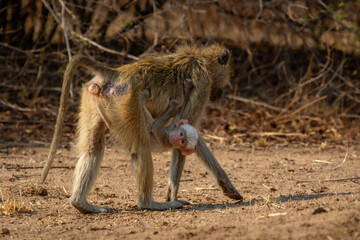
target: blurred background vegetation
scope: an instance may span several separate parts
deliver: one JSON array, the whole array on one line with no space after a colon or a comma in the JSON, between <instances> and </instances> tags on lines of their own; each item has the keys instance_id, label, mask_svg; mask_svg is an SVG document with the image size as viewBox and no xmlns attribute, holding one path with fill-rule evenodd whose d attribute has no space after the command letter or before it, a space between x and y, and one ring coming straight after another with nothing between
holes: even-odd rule
<instances>
[{"instance_id":1,"label":"blurred background vegetation","mask_svg":"<svg viewBox=\"0 0 360 240\"><path fill-rule=\"evenodd\" d=\"M233 53L236 74L221 101L209 104L200 125L201 132L210 139L225 140L233 144L256 140L259 146L266 146L269 139L282 143L294 141L320 142L329 141L340 142L344 139L359 141L360 123L360 1L336 1L314 0L303 1L227 0L106 0L102 1L68 0L5 0L0 2L0 122L2 142L11 140L28 141L34 139L49 141L53 129L59 101L63 72L70 58L80 52L114 67L151 55L171 52L179 44L186 42L192 44L222 43L231 49ZM88 74L79 72L72 88L72 97L67 118L67 136L72 137L79 97L79 91L83 82L89 80Z\"/></svg>"}]
</instances>

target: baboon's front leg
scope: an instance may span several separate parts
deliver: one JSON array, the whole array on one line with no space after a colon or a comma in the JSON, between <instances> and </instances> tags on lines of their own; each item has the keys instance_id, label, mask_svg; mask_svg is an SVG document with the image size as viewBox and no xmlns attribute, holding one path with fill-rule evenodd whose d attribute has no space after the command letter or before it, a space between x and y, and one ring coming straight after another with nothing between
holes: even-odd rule
<instances>
[{"instance_id":1,"label":"baboon's front leg","mask_svg":"<svg viewBox=\"0 0 360 240\"><path fill-rule=\"evenodd\" d=\"M133 173L137 183L138 199L138 209L163 210L181 208L183 205L179 202L175 201L171 202L155 202L153 198L153 174L154 174L152 158L150 148L150 136L147 130L144 108L144 103L141 98L144 97L144 92L131 91L128 95L123 97L121 102L117 102L117 109L121 109L123 105L132 106L131 111L121 111L121 116L115 117L119 119L118 124L114 125L114 131L116 131L120 141L124 142L127 141L131 150L131 160ZM133 121L125 121L129 119ZM138 116L135 119L134 116ZM122 126L119 128L115 127Z\"/></svg>"},{"instance_id":2,"label":"baboon's front leg","mask_svg":"<svg viewBox=\"0 0 360 240\"><path fill-rule=\"evenodd\" d=\"M137 183L138 195L138 203L139 201L138 208L141 209L160 210L175 209L180 208L184 205L182 203L177 201L167 202L154 202L152 193L153 189L153 165L151 156L150 149L146 144L140 144L136 154L135 153L131 154L133 171Z\"/></svg>"},{"instance_id":3,"label":"baboon's front leg","mask_svg":"<svg viewBox=\"0 0 360 240\"><path fill-rule=\"evenodd\" d=\"M174 148L172 154L172 158L171 162L169 178L168 185L167 201L178 201L185 205L189 205L190 203L184 200L178 200L177 197L179 186L179 184L182 173L185 163L185 156L182 155L180 150Z\"/></svg>"},{"instance_id":4,"label":"baboon's front leg","mask_svg":"<svg viewBox=\"0 0 360 240\"><path fill-rule=\"evenodd\" d=\"M222 189L224 194L225 195L230 198L238 200L242 200L243 198L236 189L233 185L225 172L221 167L217 161L214 156L207 147L200 135L195 149L196 153L201 161L205 166L209 172L214 176L217 182ZM167 197L168 201L178 201L177 196L181 174L185 163L185 158L178 149L174 149L172 154L171 167L169 179L169 184Z\"/></svg>"},{"instance_id":5,"label":"baboon's front leg","mask_svg":"<svg viewBox=\"0 0 360 240\"><path fill-rule=\"evenodd\" d=\"M215 178L217 182L222 189L224 194L225 195L230 198L237 200L243 200L243 198L236 189L233 185L225 172L221 167L215 158L206 145L203 139L199 136L198 142L195 148L196 154L197 154L199 158L208 170Z\"/></svg>"}]
</instances>

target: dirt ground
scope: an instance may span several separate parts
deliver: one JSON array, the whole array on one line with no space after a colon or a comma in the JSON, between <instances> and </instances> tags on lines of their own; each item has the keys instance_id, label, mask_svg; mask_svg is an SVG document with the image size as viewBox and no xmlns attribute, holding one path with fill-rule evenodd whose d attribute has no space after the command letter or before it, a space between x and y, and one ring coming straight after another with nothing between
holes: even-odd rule
<instances>
[{"instance_id":1,"label":"dirt ground","mask_svg":"<svg viewBox=\"0 0 360 240\"><path fill-rule=\"evenodd\" d=\"M347 179L359 176L360 164L359 165L360 150L358 144L328 146L330 144L314 145L295 144L285 145L271 144L265 148L249 145L230 146L214 142L210 146L217 159L244 198L243 202L239 203L225 197L212 178L194 155L187 159L180 186L179 198L188 201L192 204L179 210L159 211L137 210L135 181L131 173L129 158L124 152L108 147L96 184L89 196L89 201L94 204L108 206L114 209L114 213L82 215L67 203L72 184L73 168L77 160L73 148L61 148L55 161L45 184L38 184L43 164L47 156L48 147L35 143L20 147L2 147L0 154L0 186L2 198L0 206L4 207L8 200L17 199L17 205L24 204L20 213L2 210L0 214L0 239L75 239L360 239L360 179L353 182ZM170 153L154 153L155 177L154 198L159 201L164 201L167 189L167 179L170 161Z\"/></svg>"}]
</instances>

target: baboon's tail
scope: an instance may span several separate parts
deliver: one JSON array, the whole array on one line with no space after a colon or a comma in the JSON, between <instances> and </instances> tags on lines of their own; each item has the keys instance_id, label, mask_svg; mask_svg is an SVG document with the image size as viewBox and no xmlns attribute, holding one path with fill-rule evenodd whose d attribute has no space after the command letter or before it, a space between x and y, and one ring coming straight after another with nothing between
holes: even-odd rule
<instances>
[{"instance_id":1,"label":"baboon's tail","mask_svg":"<svg viewBox=\"0 0 360 240\"><path fill-rule=\"evenodd\" d=\"M63 126L64 122L64 117L67 107L67 101L69 97L70 84L74 76L75 70L80 66L88 69L95 74L99 74L107 79L111 79L117 75L116 71L98 62L92 60L85 56L81 55L78 55L73 57L67 66L64 75L59 109L55 127L55 131L53 137L47 161L45 163L41 177L41 183L45 181L55 156L60 139Z\"/></svg>"}]
</instances>

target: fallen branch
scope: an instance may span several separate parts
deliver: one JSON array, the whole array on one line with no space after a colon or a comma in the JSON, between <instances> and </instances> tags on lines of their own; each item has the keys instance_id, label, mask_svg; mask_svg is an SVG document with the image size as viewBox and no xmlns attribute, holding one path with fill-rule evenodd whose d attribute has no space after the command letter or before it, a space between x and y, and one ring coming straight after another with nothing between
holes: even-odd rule
<instances>
[{"instance_id":1,"label":"fallen branch","mask_svg":"<svg viewBox=\"0 0 360 240\"><path fill-rule=\"evenodd\" d=\"M5 101L0 98L0 104L4 105L4 106L8 107L17 111L26 112L36 112L36 109L32 108L24 108L11 103ZM46 108L41 108L40 110L49 112L51 114L54 116L57 116L57 114L49 108L45 107ZM11 122L13 122L12 120ZM28 122L27 120L26 122Z\"/></svg>"},{"instance_id":2,"label":"fallen branch","mask_svg":"<svg viewBox=\"0 0 360 240\"><path fill-rule=\"evenodd\" d=\"M263 102L253 100L237 96L230 95L226 95L227 98L233 99L239 101L256 105L271 109L280 112L287 112L287 110L285 109L276 107Z\"/></svg>"},{"instance_id":3,"label":"fallen branch","mask_svg":"<svg viewBox=\"0 0 360 240\"><path fill-rule=\"evenodd\" d=\"M314 182L332 182L351 181L360 179L360 177L353 177L351 178L346 178L338 179L322 180L305 180L291 179L299 183Z\"/></svg>"},{"instance_id":4,"label":"fallen branch","mask_svg":"<svg viewBox=\"0 0 360 240\"><path fill-rule=\"evenodd\" d=\"M232 135L235 137L239 137L248 135L259 136L282 136L287 137L296 136L301 137L305 137L308 135L301 133L290 133L272 132L255 132L253 133L246 133L236 134Z\"/></svg>"},{"instance_id":5,"label":"fallen branch","mask_svg":"<svg viewBox=\"0 0 360 240\"><path fill-rule=\"evenodd\" d=\"M34 112L35 110L33 109L20 107L16 105L5 101L0 98L0 104L4 105L5 106L13 109L18 111L27 112Z\"/></svg>"},{"instance_id":6,"label":"fallen branch","mask_svg":"<svg viewBox=\"0 0 360 240\"><path fill-rule=\"evenodd\" d=\"M220 144L222 144L225 139L224 137L219 137L214 135L206 134L202 136L205 138L206 140L206 138L218 140L220 141Z\"/></svg>"},{"instance_id":7,"label":"fallen branch","mask_svg":"<svg viewBox=\"0 0 360 240\"><path fill-rule=\"evenodd\" d=\"M277 118L273 119L276 121L278 121L289 118L290 117L297 114L298 113L299 113L306 108L307 108L312 105L318 102L327 98L327 96L323 96L323 97L318 98L308 103L307 103L294 111L288 114L282 115L281 115Z\"/></svg>"}]
</instances>

